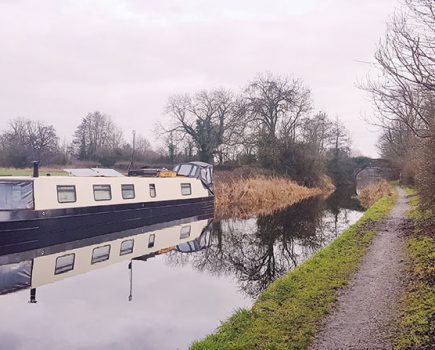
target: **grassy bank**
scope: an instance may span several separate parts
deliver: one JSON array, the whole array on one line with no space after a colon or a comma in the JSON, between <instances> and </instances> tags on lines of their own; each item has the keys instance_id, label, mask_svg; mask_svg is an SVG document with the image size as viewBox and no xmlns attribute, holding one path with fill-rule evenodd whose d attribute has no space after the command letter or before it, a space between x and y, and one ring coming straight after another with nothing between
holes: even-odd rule
<instances>
[{"instance_id":1,"label":"grassy bank","mask_svg":"<svg viewBox=\"0 0 435 350\"><path fill-rule=\"evenodd\" d=\"M273 283L268 288L259 298L250 310L239 310L227 321L218 328L217 332L192 345L191 350L238 349L305 349L316 333L322 320L330 311L337 298L337 291L346 285L352 275L356 270L374 235L372 231L374 223L386 217L395 202L395 195L393 194L376 202L357 223L348 229L330 245L322 250L309 260Z\"/></svg>"},{"instance_id":2,"label":"grassy bank","mask_svg":"<svg viewBox=\"0 0 435 350\"><path fill-rule=\"evenodd\" d=\"M219 218L226 218L231 217L246 218L260 215L264 215L293 204L310 197L325 194L329 194L335 190L335 187L325 179L323 188L309 188L301 186L287 178L262 175L251 175L247 177L229 175L227 171L224 177L218 171L215 183L215 190L216 200L215 204L216 216Z\"/></svg>"},{"instance_id":3,"label":"grassy bank","mask_svg":"<svg viewBox=\"0 0 435 350\"><path fill-rule=\"evenodd\" d=\"M31 176L33 172L33 169L29 168L18 169L12 168L8 168L0 167L0 176ZM67 175L67 173L57 168L46 168L42 167L41 169L40 167L40 175L45 175L48 173L53 176L58 176Z\"/></svg>"},{"instance_id":4,"label":"grassy bank","mask_svg":"<svg viewBox=\"0 0 435 350\"><path fill-rule=\"evenodd\" d=\"M408 189L407 194L411 197L411 204L413 208L409 215L412 226L412 231L407 238L407 270L409 277L405 293L401 301L401 316L398 326L397 338L395 342L395 349L399 350L406 349L429 349L435 342L435 241L434 237L435 221L433 213L429 211L423 211L418 208L418 199L412 191Z\"/></svg>"}]
</instances>

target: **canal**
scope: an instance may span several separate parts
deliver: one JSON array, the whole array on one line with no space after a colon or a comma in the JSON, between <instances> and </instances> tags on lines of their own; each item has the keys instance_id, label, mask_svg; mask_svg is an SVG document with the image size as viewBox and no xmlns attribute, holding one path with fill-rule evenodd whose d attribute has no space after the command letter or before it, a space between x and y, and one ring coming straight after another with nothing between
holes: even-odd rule
<instances>
[{"instance_id":1,"label":"canal","mask_svg":"<svg viewBox=\"0 0 435 350\"><path fill-rule=\"evenodd\" d=\"M270 283L307 259L338 236L361 217L362 211L357 201L351 198L351 192L337 192L327 199L317 198L309 199L270 215L244 220L204 220L191 223L187 232L185 223L180 224L174 241L170 240L171 226L147 236L147 244L161 242L158 251L123 260L119 258L129 247L126 238L122 242L120 255L113 259L115 242L106 260L102 248L111 244L106 241L98 253L99 264L83 265L79 259L81 254L88 254L87 246L65 246L65 253L59 252L65 261L75 255L75 273L67 277L67 265L53 268L49 253L32 260L31 286L37 285L31 298L30 286L23 282L24 289L11 290L11 271L24 271L14 277L29 274L26 262L6 265L3 270L0 265L0 286L5 294L0 296L0 308L2 316L0 335L2 349L159 349L186 349L192 342L209 334L236 309L252 306L255 299Z\"/></svg>"}]
</instances>

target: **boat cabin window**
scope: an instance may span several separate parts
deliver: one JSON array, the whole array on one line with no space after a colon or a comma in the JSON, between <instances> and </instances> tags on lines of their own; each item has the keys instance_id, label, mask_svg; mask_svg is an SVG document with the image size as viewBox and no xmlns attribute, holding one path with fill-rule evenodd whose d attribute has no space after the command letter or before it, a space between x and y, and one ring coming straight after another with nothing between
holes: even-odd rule
<instances>
[{"instance_id":1,"label":"boat cabin window","mask_svg":"<svg viewBox=\"0 0 435 350\"><path fill-rule=\"evenodd\" d=\"M149 190L150 196L151 198L155 198L156 196L156 189L155 184L150 184L149 186Z\"/></svg>"},{"instance_id":2,"label":"boat cabin window","mask_svg":"<svg viewBox=\"0 0 435 350\"><path fill-rule=\"evenodd\" d=\"M100 201L111 200L112 196L111 191L111 186L109 185L94 185L93 188L94 194L94 198L96 201Z\"/></svg>"},{"instance_id":3,"label":"boat cabin window","mask_svg":"<svg viewBox=\"0 0 435 350\"><path fill-rule=\"evenodd\" d=\"M134 240L132 239L128 239L130 240L126 240L121 243L120 254L120 255L124 255L132 253L133 251L134 244Z\"/></svg>"},{"instance_id":4,"label":"boat cabin window","mask_svg":"<svg viewBox=\"0 0 435 350\"><path fill-rule=\"evenodd\" d=\"M55 275L65 273L74 269L75 255L76 254L68 254L58 257L57 256L55 267Z\"/></svg>"},{"instance_id":5,"label":"boat cabin window","mask_svg":"<svg viewBox=\"0 0 435 350\"><path fill-rule=\"evenodd\" d=\"M196 175L198 168L198 166L191 164L181 164L176 167L175 170L179 176L193 177Z\"/></svg>"},{"instance_id":6,"label":"boat cabin window","mask_svg":"<svg viewBox=\"0 0 435 350\"><path fill-rule=\"evenodd\" d=\"M149 238L148 247L149 248L155 247L154 246L155 240L155 234L150 234Z\"/></svg>"},{"instance_id":7,"label":"boat cabin window","mask_svg":"<svg viewBox=\"0 0 435 350\"><path fill-rule=\"evenodd\" d=\"M182 183L181 186L181 194L184 195L191 195L192 191L191 193L191 184L189 183Z\"/></svg>"},{"instance_id":8,"label":"boat cabin window","mask_svg":"<svg viewBox=\"0 0 435 350\"><path fill-rule=\"evenodd\" d=\"M180 231L180 239L184 239L189 237L191 232L191 227L190 225L188 226L183 226Z\"/></svg>"},{"instance_id":9,"label":"boat cabin window","mask_svg":"<svg viewBox=\"0 0 435 350\"><path fill-rule=\"evenodd\" d=\"M104 261L108 260L110 255L110 250L111 246L110 245L106 245L104 246L93 248L92 259L91 263L93 264Z\"/></svg>"},{"instance_id":10,"label":"boat cabin window","mask_svg":"<svg viewBox=\"0 0 435 350\"><path fill-rule=\"evenodd\" d=\"M71 203L76 202L76 187L73 185L61 185L57 186L57 198L59 203Z\"/></svg>"},{"instance_id":11,"label":"boat cabin window","mask_svg":"<svg viewBox=\"0 0 435 350\"><path fill-rule=\"evenodd\" d=\"M135 192L134 185L132 184L126 184L121 186L122 188L122 198L125 199L134 199L135 197Z\"/></svg>"},{"instance_id":12,"label":"boat cabin window","mask_svg":"<svg viewBox=\"0 0 435 350\"><path fill-rule=\"evenodd\" d=\"M34 209L33 192L33 185L31 181L0 181L0 210L8 210L29 209Z\"/></svg>"}]
</instances>

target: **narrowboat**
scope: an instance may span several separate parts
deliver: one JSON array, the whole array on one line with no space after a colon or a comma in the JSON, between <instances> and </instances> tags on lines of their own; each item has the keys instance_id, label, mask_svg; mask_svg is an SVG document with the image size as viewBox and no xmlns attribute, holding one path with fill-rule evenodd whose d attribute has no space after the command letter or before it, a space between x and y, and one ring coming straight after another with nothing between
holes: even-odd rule
<instances>
[{"instance_id":1,"label":"narrowboat","mask_svg":"<svg viewBox=\"0 0 435 350\"><path fill-rule=\"evenodd\" d=\"M33 177L4 176L0 178L0 255L8 254L91 237L112 232L157 224L194 216L208 215L214 211L214 199L212 175L212 165L200 162L190 162L177 165L172 172L162 169L142 169L131 171L125 176L111 169L66 169L70 176L39 176L38 164L34 162Z\"/></svg>"},{"instance_id":2,"label":"narrowboat","mask_svg":"<svg viewBox=\"0 0 435 350\"><path fill-rule=\"evenodd\" d=\"M109 266L116 263L128 262L130 269L132 260L145 261L155 256L173 251L177 251L181 253L190 253L205 249L210 245L212 230L212 218L206 218L190 217L185 219L168 222L163 225L156 225L127 230L66 243L44 247L33 250L0 257L0 295L12 293L24 289L31 289L31 302L36 297L36 288L68 278Z\"/></svg>"}]
</instances>

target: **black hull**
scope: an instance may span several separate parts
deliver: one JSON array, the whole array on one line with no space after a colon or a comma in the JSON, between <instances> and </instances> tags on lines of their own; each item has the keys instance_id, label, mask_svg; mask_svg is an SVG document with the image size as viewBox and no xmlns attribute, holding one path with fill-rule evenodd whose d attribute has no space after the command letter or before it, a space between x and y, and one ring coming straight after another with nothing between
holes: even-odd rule
<instances>
[{"instance_id":1,"label":"black hull","mask_svg":"<svg viewBox=\"0 0 435 350\"><path fill-rule=\"evenodd\" d=\"M208 217L213 214L214 206L214 196L194 199L117 205L43 211L24 211L11 214L13 221L0 222L0 256L7 255L73 241L80 240L105 234L137 228L144 227L195 216L201 216Z\"/></svg>"}]
</instances>

